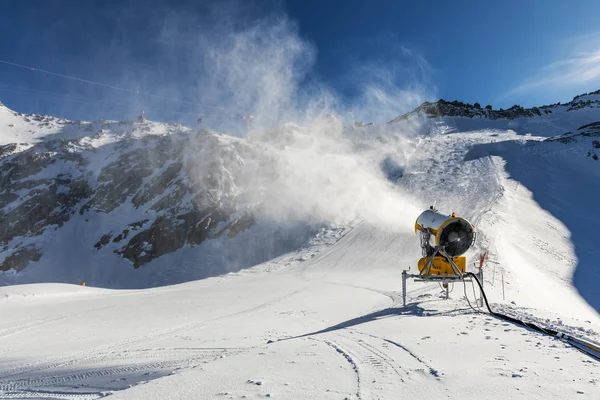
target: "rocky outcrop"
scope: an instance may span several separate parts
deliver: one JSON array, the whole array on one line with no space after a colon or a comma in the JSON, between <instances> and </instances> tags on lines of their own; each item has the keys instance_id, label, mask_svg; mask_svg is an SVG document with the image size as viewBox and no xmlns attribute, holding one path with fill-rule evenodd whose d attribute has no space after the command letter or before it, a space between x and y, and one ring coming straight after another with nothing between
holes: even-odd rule
<instances>
[{"instance_id":1,"label":"rocky outcrop","mask_svg":"<svg viewBox=\"0 0 600 400\"><path fill-rule=\"evenodd\" d=\"M38 249L33 246L25 246L19 248L7 257L4 260L0 265L0 271L15 270L17 273L23 269L31 262L39 261L41 257L41 253Z\"/></svg>"},{"instance_id":2,"label":"rocky outcrop","mask_svg":"<svg viewBox=\"0 0 600 400\"><path fill-rule=\"evenodd\" d=\"M477 103L473 104L464 103L459 101L453 101L449 102L442 99L436 102L425 102L409 113L400 116L390 122L395 122L407 119L411 116L417 114L425 115L427 117L456 117L479 118L485 118L493 120L504 119L529 118L552 113L550 107L534 107L529 109L516 105L506 110L500 109L495 111L490 105L483 108Z\"/></svg>"},{"instance_id":3,"label":"rocky outcrop","mask_svg":"<svg viewBox=\"0 0 600 400\"><path fill-rule=\"evenodd\" d=\"M209 238L212 230L216 227L218 223L227 220L228 216L220 214L218 210L201 210L190 211L184 214L174 216L168 215L158 217L150 227L138 233L124 246L114 252L133 262L133 267L138 267L162 255L173 252L181 248L186 244L196 245L200 244Z\"/></svg>"},{"instance_id":4,"label":"rocky outcrop","mask_svg":"<svg viewBox=\"0 0 600 400\"><path fill-rule=\"evenodd\" d=\"M545 141L552 142L558 142L566 144L579 142L588 143L592 146L590 148L587 152L586 156L591 158L596 161L600 159L597 149L600 149L600 140L591 140L588 138L600 137L600 120L592 123L581 126L574 132L568 132L562 135L546 139Z\"/></svg>"},{"instance_id":5,"label":"rocky outcrop","mask_svg":"<svg viewBox=\"0 0 600 400\"><path fill-rule=\"evenodd\" d=\"M221 236L234 237L256 224L253 212L257 204L247 204L239 200L255 188L247 185L248 178L260 169L266 178L275 176L276 172L267 153L256 145L231 138L223 140L216 134L187 130L179 126L162 125L163 129L175 131L168 134L152 135L144 133L156 127L150 121L132 125L133 131L105 141L112 128L122 130L128 127L118 123L110 124L91 136L74 139L51 140L33 145L10 144L0 147L0 256L0 270L20 270L44 257L43 251L30 244L51 228L57 230L74 218L87 221L95 215L107 215L97 220L109 219L114 215L119 215L117 229L114 223L105 231L100 233L92 246L97 252L110 252L126 259L136 268L185 246L196 246Z\"/></svg>"},{"instance_id":6,"label":"rocky outcrop","mask_svg":"<svg viewBox=\"0 0 600 400\"><path fill-rule=\"evenodd\" d=\"M524 108L519 105L515 105L508 109L493 109L490 104L483 108L479 103L470 104L457 101L448 101L441 99L435 102L425 102L411 112L401 115L388 122L390 123L405 120L411 116L420 115L430 118L437 117L455 117L478 118L484 118L492 120L504 119L531 118L548 114L552 114L555 109L561 107L568 111L578 110L584 108L600 108L600 90L593 92L587 93L574 97L572 101L564 104L559 103L538 107Z\"/></svg>"},{"instance_id":7,"label":"rocky outcrop","mask_svg":"<svg viewBox=\"0 0 600 400\"><path fill-rule=\"evenodd\" d=\"M590 137L600 137L600 120L592 123L584 125L580 127L574 132L567 132L559 136L553 137L546 139L546 141L553 141L565 143L571 143L577 141L578 139Z\"/></svg>"}]
</instances>

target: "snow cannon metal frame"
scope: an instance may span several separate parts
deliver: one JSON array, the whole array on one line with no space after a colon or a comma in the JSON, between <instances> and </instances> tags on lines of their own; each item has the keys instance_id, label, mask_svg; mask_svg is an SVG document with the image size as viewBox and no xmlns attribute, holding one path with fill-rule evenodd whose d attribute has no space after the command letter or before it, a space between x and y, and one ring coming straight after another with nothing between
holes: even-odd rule
<instances>
[{"instance_id":1,"label":"snow cannon metal frame","mask_svg":"<svg viewBox=\"0 0 600 400\"><path fill-rule=\"evenodd\" d=\"M419 274L408 274L405 269L402 274L403 282L403 302L406 306L406 278L415 278L415 282L441 282L446 291L446 298L449 298L449 283L459 281L471 281L470 277L465 279L466 265L466 259L464 255L475 242L476 238L475 227L468 221L461 217L457 217L454 212L450 215L443 214L432 207L419 215L415 223L415 231L418 237L423 256L418 262ZM481 275L481 268L478 273ZM483 282L482 275L480 281Z\"/></svg>"}]
</instances>

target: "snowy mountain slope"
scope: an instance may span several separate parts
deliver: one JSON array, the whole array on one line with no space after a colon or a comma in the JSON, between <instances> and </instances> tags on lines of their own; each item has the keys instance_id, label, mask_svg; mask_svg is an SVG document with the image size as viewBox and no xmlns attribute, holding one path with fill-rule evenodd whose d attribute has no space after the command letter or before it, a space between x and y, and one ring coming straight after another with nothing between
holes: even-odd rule
<instances>
[{"instance_id":1,"label":"snowy mountain slope","mask_svg":"<svg viewBox=\"0 0 600 400\"><path fill-rule=\"evenodd\" d=\"M518 133L547 137L561 135L574 130L583 125L598 121L600 105L600 92L596 91L585 95L576 96L572 101L564 104L560 103L526 109L516 105L506 110L487 109L456 101L452 102L447 102L443 100L433 103L425 103L413 111L391 120L389 124L414 125L415 119L425 123L430 131L437 131L441 133L464 132L471 130L499 129L503 130L510 129Z\"/></svg>"},{"instance_id":2,"label":"snowy mountain slope","mask_svg":"<svg viewBox=\"0 0 600 400\"><path fill-rule=\"evenodd\" d=\"M600 277L600 272L597 267L598 247L593 232L600 222L597 199L600 194L600 167L596 161L584 155L591 147L591 137L572 143L548 142L529 142L522 144L515 142L481 144L471 149L466 159L494 156L503 166L504 194L501 207L507 211L506 217L499 221L501 227L482 227L487 233L497 235L489 242L504 247L497 252L506 259L498 261L502 264L518 264L523 271L523 277L529 285L546 286L548 295L541 297L536 293L538 303L552 302L555 310L562 309L566 313L570 309L560 302L561 287L572 284L592 307L600 311L600 297L597 287ZM551 281L545 281L544 276L552 277Z\"/></svg>"},{"instance_id":3,"label":"snowy mountain slope","mask_svg":"<svg viewBox=\"0 0 600 400\"><path fill-rule=\"evenodd\" d=\"M573 123L567 131L585 133L566 140L562 132L545 132L534 116L528 123L541 131L512 130L514 120L489 120L464 117L435 117L422 124L408 118L383 128L375 126L347 129L333 140L365 157L349 158L347 148L331 157L332 152L298 152L297 157L312 155L311 164L344 184L306 178L311 169L294 176L293 183L304 176L301 186L307 188L316 183L325 193L326 204L347 210L334 193L347 186L369 207L357 208L365 222L324 230L305 246L241 272L182 284L143 290L111 290L55 284L6 286L0 292L0 398L99 398L107 395L120 399L275 398L311 399L464 398L598 398L600 394L600 364L555 338L545 336L472 310L464 299L465 293L475 306L472 286L453 285L450 300L443 300L438 285L408 282L408 306L401 306L401 271L410 267L413 272L421 252L412 228L416 214L431 203L446 212L455 211L477 224L478 244L468 255L470 269L479 251L490 250L490 259L484 269L484 285L493 308L598 341L600 329L592 241L597 220L594 208L600 163L586 153L594 148L594 126L582 128L600 119L589 107L566 112ZM391 180L400 191L410 192L419 202L403 196L400 205L366 177ZM185 249L172 253L179 258L167 275L191 259ZM383 170L380 176L369 173L370 163L352 169L347 166L371 160ZM380 198L377 202L359 189L364 183ZM300 134L299 127L287 126L283 136ZM249 145L268 145L265 138L255 138ZM285 141L267 147L274 149L286 148ZM282 165L298 167L289 156ZM374 217L377 208L389 221ZM310 203L322 214L324 204ZM333 165L349 173L338 175ZM499 125L479 129L486 122ZM131 273L146 273L143 266Z\"/></svg>"},{"instance_id":4,"label":"snowy mountain slope","mask_svg":"<svg viewBox=\"0 0 600 400\"><path fill-rule=\"evenodd\" d=\"M389 218L385 211L398 202L391 184L381 178L380 158L400 147L397 135L388 138L388 143L372 142L371 137L346 137L342 123L335 118L325 117L305 127L289 124L279 129L242 139L207 131L197 131L174 124L164 124L141 120L130 122L59 123L49 117L25 116L30 120L48 120L61 129L30 143L4 145L1 149L0 232L0 283L64 282L114 288L140 288L164 285L199 279L249 267L305 245L321 227L348 228L359 215L386 226L401 218ZM5 111L14 117L25 118L16 113Z\"/></svg>"},{"instance_id":5,"label":"snowy mountain slope","mask_svg":"<svg viewBox=\"0 0 600 400\"><path fill-rule=\"evenodd\" d=\"M0 145L4 145L14 143L22 143L33 144L48 139L71 139L80 137L86 134L83 132L92 133L101 128L97 125L88 124L84 125L81 121L72 121L47 115L25 114L11 110L0 102Z\"/></svg>"},{"instance_id":6,"label":"snowy mountain slope","mask_svg":"<svg viewBox=\"0 0 600 400\"><path fill-rule=\"evenodd\" d=\"M529 285L547 286L550 296L540 296L537 291L529 298L540 307L546 301L552 304L551 309L562 309L567 313L570 306L562 304L558 295L566 285L572 285L594 309L600 310L600 297L595 287L600 278L597 268L597 253L594 238L599 215L597 203L600 173L597 154L600 147L599 119L600 92L593 92L586 95L576 96L570 103L541 107L541 116L526 117L515 115L513 119L487 119L484 114L466 118L463 114L475 107L461 103L436 109L448 115L429 118L425 124L431 131L443 134L453 133L451 140L468 137L472 144L464 158L467 163L451 162L455 170L441 179L430 175L427 182L419 181L414 187L442 185L441 190L450 194L465 183L456 183L456 174L476 162L493 162L497 171L493 176L488 173L476 173L482 181L476 191L494 185L500 188L495 201L478 224L486 239L483 243L501 258L500 269L505 271L507 263L521 266L508 272ZM439 153L449 153L448 149L435 149L424 154ZM424 118L422 110L411 115L412 118ZM395 122L401 124L409 117L404 117ZM460 208L464 202L460 201L453 208ZM431 162L426 159L419 162L426 165ZM434 167L439 167L436 159Z\"/></svg>"},{"instance_id":7,"label":"snowy mountain slope","mask_svg":"<svg viewBox=\"0 0 600 400\"><path fill-rule=\"evenodd\" d=\"M302 223L274 224L261 216L261 179L273 179L277 173L273 168L276 159L263 146L205 131L195 131L179 126L140 121L135 123L107 122L81 123L78 137L71 132L58 131L33 144L7 144L2 147L0 188L1 192L0 249L1 269L10 273L3 276L5 283L59 281L74 283L84 280L95 286L124 287L145 287L201 278L250 266L276 256L305 242L313 228ZM180 268L183 252L185 260L195 260L189 268ZM144 273L135 273L132 267L147 266ZM177 265L178 273L167 272L171 265ZM223 245L230 249L223 255Z\"/></svg>"}]
</instances>

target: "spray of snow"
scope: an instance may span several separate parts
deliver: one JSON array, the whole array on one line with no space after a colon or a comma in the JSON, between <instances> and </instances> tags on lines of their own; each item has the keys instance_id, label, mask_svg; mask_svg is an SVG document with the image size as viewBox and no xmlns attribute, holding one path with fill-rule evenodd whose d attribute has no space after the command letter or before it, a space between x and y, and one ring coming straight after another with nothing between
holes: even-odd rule
<instances>
[{"instance_id":1,"label":"spray of snow","mask_svg":"<svg viewBox=\"0 0 600 400\"><path fill-rule=\"evenodd\" d=\"M352 68L358 95L351 99L338 95L335 90L314 78L313 69L317 54L316 48L301 38L294 23L280 15L247 22L231 7L222 7L209 11L207 21L218 21L217 25L198 24L202 29L190 29L189 21L182 23L179 16L170 15L161 36L164 42L189 46L188 54L197 55L199 67L196 83L198 97L204 103L217 105L206 119L233 133L243 131L249 138L278 149L275 179L258 176L248 177L248 187L261 187L259 200L265 205L266 215L280 223L287 221L305 221L319 223L346 223L360 218L385 230L409 229L421 207L414 198L402 192L385 178L381 165L383 158L406 154L405 143L413 132L383 127L354 128L351 124L358 119L369 121L382 122L428 98L425 86L416 80L425 77L426 62L407 51L399 52L407 60L402 63L391 63L389 69L371 63ZM409 82L401 89L396 84L400 73L407 73ZM382 134L390 141L376 141ZM410 73L413 64L417 73Z\"/></svg>"}]
</instances>

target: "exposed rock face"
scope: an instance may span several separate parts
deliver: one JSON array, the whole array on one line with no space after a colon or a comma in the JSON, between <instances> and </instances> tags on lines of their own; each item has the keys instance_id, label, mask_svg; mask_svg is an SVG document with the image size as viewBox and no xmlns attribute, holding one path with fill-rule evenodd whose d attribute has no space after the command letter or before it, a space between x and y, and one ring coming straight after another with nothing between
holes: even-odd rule
<instances>
[{"instance_id":1,"label":"exposed rock face","mask_svg":"<svg viewBox=\"0 0 600 400\"><path fill-rule=\"evenodd\" d=\"M493 120L500 119L513 119L525 117L527 118L537 116L541 116L543 113L548 114L552 112L550 107L544 107L527 109L516 105L506 110L493 110L490 105L483 109L477 102L473 105L457 101L448 102L442 99L436 102L426 102L421 105L411 112L400 116L389 122L395 122L403 120L417 113L421 113L429 117L440 117L447 116L452 117L485 118Z\"/></svg>"},{"instance_id":2,"label":"exposed rock face","mask_svg":"<svg viewBox=\"0 0 600 400\"><path fill-rule=\"evenodd\" d=\"M504 109L494 110L490 104L483 109L479 103L472 104L455 101L448 102L442 99L436 102L426 102L422 104L414 110L410 112L393 119L390 123L404 120L415 114L425 115L427 117L453 117L484 118L492 120L505 119L530 118L547 114L552 114L553 110L559 107L563 107L567 111L578 110L584 108L600 108L600 90L593 92L580 95L575 97L571 102L563 104L559 103L539 107L525 108L515 105L508 109Z\"/></svg>"},{"instance_id":3,"label":"exposed rock face","mask_svg":"<svg viewBox=\"0 0 600 400\"><path fill-rule=\"evenodd\" d=\"M248 192L255 189L246 185L247 177L257 175L258 168L265 177L274 174L268 154L258 145L209 133L168 126L174 133L158 135L138 134L149 130L152 123L143 122L134 125L129 133L110 137L111 126L91 136L74 139L50 140L33 145L8 144L0 147L0 255L0 270L22 270L30 261L38 261L45 255L31 243L47 231L60 228L76 217L86 221L94 215L122 215L119 228L112 226L99 234L93 247L97 252L111 252L128 260L137 268L157 258L186 246L194 246L226 234L233 237L256 224L253 213L257 205L239 201L241 195L255 199Z\"/></svg>"},{"instance_id":4,"label":"exposed rock face","mask_svg":"<svg viewBox=\"0 0 600 400\"><path fill-rule=\"evenodd\" d=\"M43 170L48 169L58 162L72 164L75 169L85 167L85 162L79 155L71 153L68 144L63 142L49 142L3 158L0 162L0 249L5 250L9 242L15 238L40 235L51 225L60 227L68 220L73 212L73 207L82 199L87 197L91 192L86 179L81 176L74 176L69 172L56 174L52 176L40 176Z\"/></svg>"},{"instance_id":5,"label":"exposed rock face","mask_svg":"<svg viewBox=\"0 0 600 400\"><path fill-rule=\"evenodd\" d=\"M193 244L200 244L210 237L211 233L220 221L228 220L228 215L220 215L218 210L206 210L202 211L191 211L174 217L164 216L158 217L150 227L135 235L124 247L115 251L133 263L134 267L138 267L164 254L173 252L183 247L186 243Z\"/></svg>"},{"instance_id":6,"label":"exposed rock face","mask_svg":"<svg viewBox=\"0 0 600 400\"><path fill-rule=\"evenodd\" d=\"M568 132L559 136L546 139L546 141L553 142L558 142L568 144L578 142L586 142L592 146L587 152L587 157L590 157L594 160L599 160L598 151L597 149L600 149L600 140L589 140L589 138L600 137L600 120L592 123L581 126L574 132Z\"/></svg>"},{"instance_id":7,"label":"exposed rock face","mask_svg":"<svg viewBox=\"0 0 600 400\"><path fill-rule=\"evenodd\" d=\"M600 108L600 90L599 90L585 94L582 94L574 97L574 98L571 102L566 104L569 108L568 107L567 111L571 111L580 109L588 107L589 108Z\"/></svg>"},{"instance_id":8,"label":"exposed rock face","mask_svg":"<svg viewBox=\"0 0 600 400\"><path fill-rule=\"evenodd\" d=\"M0 266L0 271L7 271L12 269L18 272L25 268L30 262L35 261L39 261L41 257L41 253L38 249L33 246L25 246L19 248L10 255L6 257L4 261Z\"/></svg>"},{"instance_id":9,"label":"exposed rock face","mask_svg":"<svg viewBox=\"0 0 600 400\"><path fill-rule=\"evenodd\" d=\"M574 142L578 139L589 137L600 137L600 121L597 121L580 127L574 132L567 132L564 134L559 136L546 139L546 141L556 141L564 143L570 143ZM591 142L595 143L596 141Z\"/></svg>"}]
</instances>

